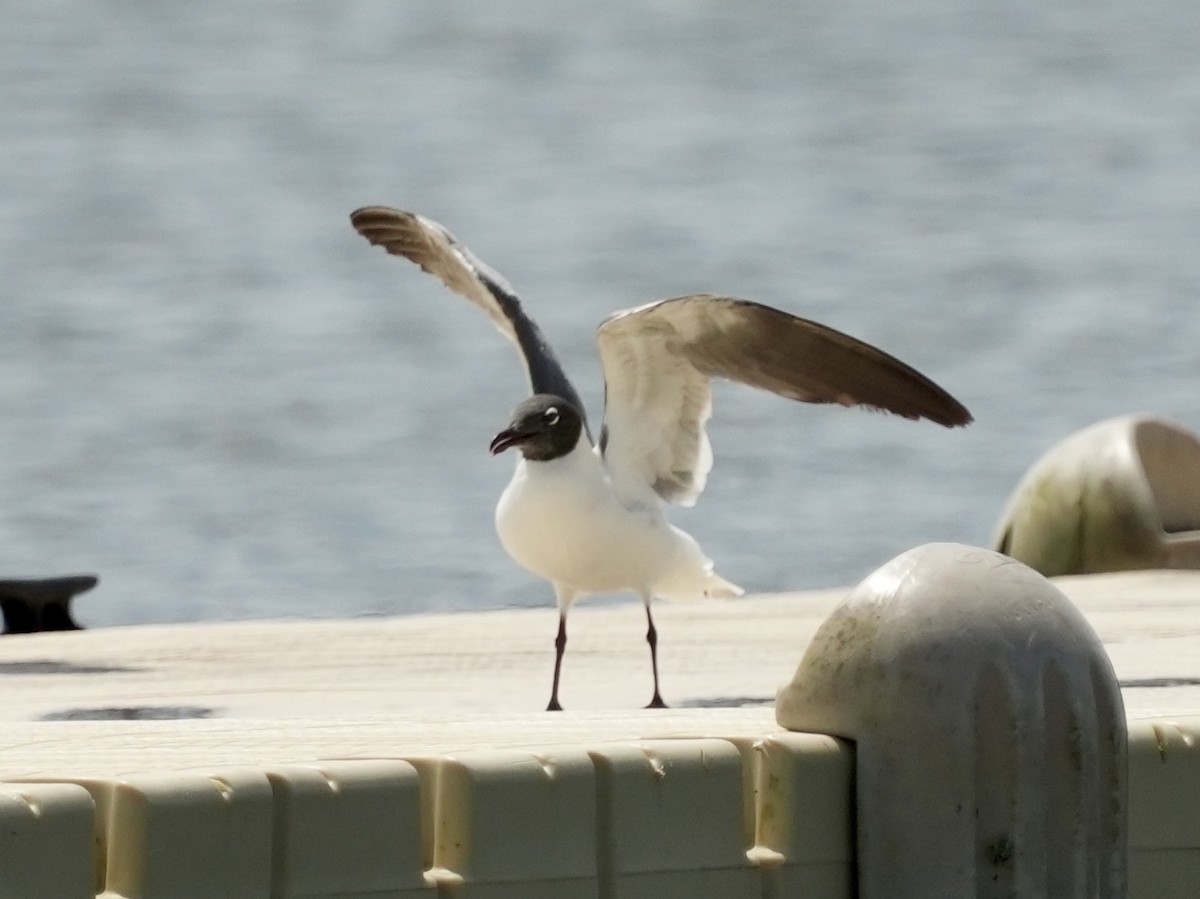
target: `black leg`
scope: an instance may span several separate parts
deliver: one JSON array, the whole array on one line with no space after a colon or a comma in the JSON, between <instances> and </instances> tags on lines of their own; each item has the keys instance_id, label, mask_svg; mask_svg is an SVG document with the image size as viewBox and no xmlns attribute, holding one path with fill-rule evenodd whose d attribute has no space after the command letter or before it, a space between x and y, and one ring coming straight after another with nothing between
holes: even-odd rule
<instances>
[{"instance_id":1,"label":"black leg","mask_svg":"<svg viewBox=\"0 0 1200 899\"><path fill-rule=\"evenodd\" d=\"M558 698L559 684L563 657L567 641L566 626L566 612L560 612L558 633L555 641L556 655L553 678L552 694L546 711L561 711L562 707Z\"/></svg>"},{"instance_id":2,"label":"black leg","mask_svg":"<svg viewBox=\"0 0 1200 899\"><path fill-rule=\"evenodd\" d=\"M646 708L668 708L660 695L657 656L657 646L658 638L657 631L652 618L650 603L647 599L645 605L648 623L646 638L650 648L654 685L654 691L652 699Z\"/></svg>"}]
</instances>

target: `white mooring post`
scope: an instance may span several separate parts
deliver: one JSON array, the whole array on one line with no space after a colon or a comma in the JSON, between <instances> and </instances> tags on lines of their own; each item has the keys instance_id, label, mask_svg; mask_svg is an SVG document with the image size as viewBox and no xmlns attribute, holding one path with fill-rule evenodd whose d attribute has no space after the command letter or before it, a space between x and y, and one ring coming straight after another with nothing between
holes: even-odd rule
<instances>
[{"instance_id":1,"label":"white mooring post","mask_svg":"<svg viewBox=\"0 0 1200 899\"><path fill-rule=\"evenodd\" d=\"M1156 568L1200 569L1200 435L1168 420L1146 415L1128 415L1104 421L1071 435L1042 456L1021 479L1001 515L993 546L1048 576Z\"/></svg>"},{"instance_id":2,"label":"white mooring post","mask_svg":"<svg viewBox=\"0 0 1200 899\"><path fill-rule=\"evenodd\" d=\"M1124 898L1126 889L1126 725L1120 691L1109 660L1090 624L1057 588L1027 566L989 550L954 544L930 544L906 552L872 574L850 593L816 632L792 681L777 694L777 721L787 729L840 735L856 742L858 895L863 899Z\"/></svg>"}]
</instances>

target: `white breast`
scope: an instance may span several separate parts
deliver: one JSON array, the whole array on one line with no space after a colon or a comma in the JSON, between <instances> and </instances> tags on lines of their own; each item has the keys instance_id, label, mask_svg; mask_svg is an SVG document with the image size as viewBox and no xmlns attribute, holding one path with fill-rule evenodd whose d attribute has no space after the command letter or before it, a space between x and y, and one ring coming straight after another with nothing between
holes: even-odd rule
<instances>
[{"instance_id":1,"label":"white breast","mask_svg":"<svg viewBox=\"0 0 1200 899\"><path fill-rule=\"evenodd\" d=\"M583 593L614 592L628 590L649 591L671 567L678 564L682 532L669 525L657 504L626 505L616 496L600 461L584 437L574 451L558 459L544 462L519 461L513 478L501 497L496 510L496 527L505 550L523 567L561 586Z\"/></svg>"}]
</instances>

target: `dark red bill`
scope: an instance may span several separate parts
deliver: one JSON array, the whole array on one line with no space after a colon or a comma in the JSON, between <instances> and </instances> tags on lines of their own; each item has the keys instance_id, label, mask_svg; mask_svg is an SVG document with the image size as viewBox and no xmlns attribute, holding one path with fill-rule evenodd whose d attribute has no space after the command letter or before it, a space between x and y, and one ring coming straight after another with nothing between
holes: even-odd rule
<instances>
[{"instance_id":1,"label":"dark red bill","mask_svg":"<svg viewBox=\"0 0 1200 899\"><path fill-rule=\"evenodd\" d=\"M493 439L489 448L492 455L500 454L509 448L520 443L525 439L525 435L513 429L505 429L496 435Z\"/></svg>"}]
</instances>

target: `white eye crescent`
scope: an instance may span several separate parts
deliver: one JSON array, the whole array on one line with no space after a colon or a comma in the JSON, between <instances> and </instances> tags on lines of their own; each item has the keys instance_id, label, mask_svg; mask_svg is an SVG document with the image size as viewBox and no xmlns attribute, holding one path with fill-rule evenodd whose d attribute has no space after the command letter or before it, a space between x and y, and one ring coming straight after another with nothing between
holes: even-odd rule
<instances>
[{"instance_id":1,"label":"white eye crescent","mask_svg":"<svg viewBox=\"0 0 1200 899\"><path fill-rule=\"evenodd\" d=\"M544 420L548 426L553 426L557 424L560 418L559 412L557 407L550 407L545 410L543 416Z\"/></svg>"}]
</instances>

